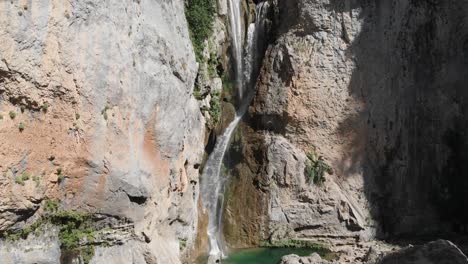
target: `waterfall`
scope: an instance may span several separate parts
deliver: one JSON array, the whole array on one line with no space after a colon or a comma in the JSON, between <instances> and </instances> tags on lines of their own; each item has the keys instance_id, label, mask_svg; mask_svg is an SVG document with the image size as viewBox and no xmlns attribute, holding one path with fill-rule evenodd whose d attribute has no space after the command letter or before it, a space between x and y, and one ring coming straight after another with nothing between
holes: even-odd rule
<instances>
[{"instance_id":1,"label":"waterfall","mask_svg":"<svg viewBox=\"0 0 468 264\"><path fill-rule=\"evenodd\" d=\"M233 52L235 57L235 64L236 74L235 79L241 102L234 119L228 126L223 133L218 139L213 151L208 158L202 174L201 187L201 196L204 206L208 213L209 220L208 229L208 235L210 246L210 256L223 257L223 248L221 234L221 224L224 200L223 201L226 178L222 173L221 168L223 163L223 159L228 148L231 136L247 109L250 102L254 95L254 91L249 91L249 88L254 86L254 79L257 74L259 61L263 56L263 40L265 33L267 9L269 8L268 2L262 2L258 4L256 10L257 14L255 23L250 24L248 28L244 60L243 59L242 30L241 26L240 5L240 0L229 0L230 6L230 16ZM247 96L244 97L244 88L247 88Z\"/></svg>"},{"instance_id":2,"label":"waterfall","mask_svg":"<svg viewBox=\"0 0 468 264\"><path fill-rule=\"evenodd\" d=\"M239 97L242 101L244 91L243 86L243 78L242 71L243 73L242 52L243 47L242 42L242 30L240 6L240 0L229 0L230 17L229 15L231 30L231 43L232 47L235 66L235 85L238 90Z\"/></svg>"}]
</instances>

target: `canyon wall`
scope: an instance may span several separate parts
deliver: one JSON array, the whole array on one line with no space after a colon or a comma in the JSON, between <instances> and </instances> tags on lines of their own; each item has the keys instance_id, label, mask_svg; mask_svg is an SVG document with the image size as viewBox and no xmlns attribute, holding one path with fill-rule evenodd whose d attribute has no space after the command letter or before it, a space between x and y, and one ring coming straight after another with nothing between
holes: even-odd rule
<instances>
[{"instance_id":1,"label":"canyon wall","mask_svg":"<svg viewBox=\"0 0 468 264\"><path fill-rule=\"evenodd\" d=\"M375 237L388 239L448 236L465 232L467 221L463 205L466 200L466 131L467 127L465 89L468 65L466 58L468 31L466 16L468 5L465 1L420 1L416 0L364 1L302 0L286 1L277 0L276 5L276 35L269 48L257 83L257 93L243 128L243 137L239 140L244 158L233 163L231 188L227 198L225 221L227 242L236 247L268 240L272 243L284 240L304 240L324 243L356 255L358 251L346 249L346 245L364 244ZM314 183L306 174L311 155L331 166L323 183Z\"/></svg>"},{"instance_id":2,"label":"canyon wall","mask_svg":"<svg viewBox=\"0 0 468 264\"><path fill-rule=\"evenodd\" d=\"M0 231L20 229L34 222L44 211L45 201L59 201L59 210L76 210L90 213L108 228L127 226L114 230L119 242L116 246L97 248L94 263L100 263L104 260L114 263L178 263L196 237L199 167L202 161L204 143L205 121L199 110L199 104L192 94L197 67L188 32L183 1L74 1L42 1L0 1L0 8L0 126ZM0 244L0 258L8 263L28 263L28 252L44 245L44 258L50 257L52 263L57 263L61 252L54 246L48 246L47 240L54 232L12 251L8 241Z\"/></svg>"}]
</instances>

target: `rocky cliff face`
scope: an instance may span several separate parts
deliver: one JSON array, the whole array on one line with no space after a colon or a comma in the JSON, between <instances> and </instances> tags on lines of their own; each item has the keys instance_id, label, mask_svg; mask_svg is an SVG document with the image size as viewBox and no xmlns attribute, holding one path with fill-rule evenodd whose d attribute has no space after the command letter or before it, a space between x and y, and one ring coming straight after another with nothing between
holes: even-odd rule
<instances>
[{"instance_id":1,"label":"rocky cliff face","mask_svg":"<svg viewBox=\"0 0 468 264\"><path fill-rule=\"evenodd\" d=\"M133 254L124 254L116 247L97 249L99 259L119 263L179 263L183 248L193 242L196 230L198 194L198 167L202 159L205 124L192 91L197 69L187 30L183 1L71 1L0 1L0 111L2 115L0 122L0 177L1 181L0 202L0 231L20 228L33 222L43 211L44 200L58 199L62 210L75 210L91 212L111 227L124 224L132 226L123 247ZM12 259L12 263L27 262L3 247L2 259Z\"/></svg>"},{"instance_id":2,"label":"rocky cliff face","mask_svg":"<svg viewBox=\"0 0 468 264\"><path fill-rule=\"evenodd\" d=\"M468 94L463 90L468 66L465 56L468 33L465 15L468 5L459 1L418 1L414 0L368 1L297 0L293 1L277 1L277 37L269 47L257 85L257 93L249 112L248 126L244 129L243 152L245 158L235 168L233 175L242 175L234 179L231 189L235 192L227 202L227 236L235 246L259 242L249 238L249 231L253 230L272 243L279 240L310 240L338 246L362 243L373 237L384 238L425 235L449 234L464 232L467 221L462 205L467 198L463 191L467 181L462 175L466 172L466 121L464 97ZM310 161L307 156L322 156L322 161L331 166L322 184L315 184L308 179L307 172ZM240 190L255 190L253 195L242 195ZM253 211L262 207L265 213L259 216ZM229 213L243 211L241 218Z\"/></svg>"},{"instance_id":3,"label":"rocky cliff face","mask_svg":"<svg viewBox=\"0 0 468 264\"><path fill-rule=\"evenodd\" d=\"M462 234L468 231L468 222L464 202L467 198L467 117L466 98L468 30L466 1L412 0L364 1L312 0L271 0L276 10L268 16L276 23L256 86L256 95L229 156L232 182L226 195L225 231L229 246L241 247L267 241L273 245L293 240L320 242L339 250L348 250L354 262L361 261L371 239ZM24 1L0 1L0 184L0 230L2 234L34 224L49 210L88 212L101 230L92 263L179 263L194 244L198 215L198 171L202 160L206 117L212 128L216 125L213 115L219 115L222 84L217 67L220 63L228 71L227 61L211 63L212 58L227 56L228 48L223 46L227 3L219 0L219 16L215 22L215 33L209 39L204 62L199 73L199 102L192 96L197 67L189 39L183 1L122 1L112 4L107 1ZM75 256L60 249L60 230L56 227L15 242L0 242L0 259L15 263L72 261ZM244 27L253 19L253 4L243 3ZM216 103L218 110L211 114L208 107ZM223 124L231 117L218 117ZM39 259L35 258L38 251L44 252Z\"/></svg>"}]
</instances>

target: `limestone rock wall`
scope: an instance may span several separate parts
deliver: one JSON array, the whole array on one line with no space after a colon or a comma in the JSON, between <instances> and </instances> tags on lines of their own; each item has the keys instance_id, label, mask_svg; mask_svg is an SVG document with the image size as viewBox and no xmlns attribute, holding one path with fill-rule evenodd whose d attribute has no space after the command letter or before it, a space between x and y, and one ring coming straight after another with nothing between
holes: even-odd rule
<instances>
[{"instance_id":1,"label":"limestone rock wall","mask_svg":"<svg viewBox=\"0 0 468 264\"><path fill-rule=\"evenodd\" d=\"M466 229L466 217L462 206L467 197L462 191L467 182L466 175L466 92L463 87L466 82L466 42L468 30L466 20L467 3L462 1L432 1L400 0L386 1L280 0L276 2L277 34L269 47L257 85L257 93L249 112L243 150L245 157L234 173L249 179L233 180L233 190L243 183L257 190L254 201L267 212L264 217L250 216L250 207L246 207L243 216L226 221L243 227L255 222L262 239L293 239L317 241L340 247L347 244L365 243L373 237L386 238L457 233ZM333 173L325 175L323 186L309 183L304 171L307 153L314 149L332 168ZM241 201L227 201L227 210L237 210L252 194ZM232 237L248 243L246 232L240 231Z\"/></svg>"},{"instance_id":2,"label":"limestone rock wall","mask_svg":"<svg viewBox=\"0 0 468 264\"><path fill-rule=\"evenodd\" d=\"M150 256L155 258L156 263L179 263L180 255L179 238L191 246L196 232L199 168L203 153L205 126L198 104L192 93L197 67L188 34L183 1L142 0L136 1L52 1L42 0L38 1L0 1L0 112L2 116L0 123L0 231L22 226L24 222L40 211L41 200L58 198L62 208L83 210L134 224L134 240L128 244L128 248L140 248L134 252L143 252L135 260ZM25 172L30 176L24 183L18 182Z\"/></svg>"}]
</instances>

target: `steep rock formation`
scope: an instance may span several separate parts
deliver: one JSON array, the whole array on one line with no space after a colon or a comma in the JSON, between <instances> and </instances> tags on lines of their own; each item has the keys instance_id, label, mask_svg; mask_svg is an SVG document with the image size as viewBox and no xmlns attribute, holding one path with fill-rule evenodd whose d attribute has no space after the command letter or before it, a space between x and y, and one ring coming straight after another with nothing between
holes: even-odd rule
<instances>
[{"instance_id":1,"label":"steep rock formation","mask_svg":"<svg viewBox=\"0 0 468 264\"><path fill-rule=\"evenodd\" d=\"M278 11L277 39L268 49L257 85L257 94L249 113L249 124L255 130L247 129L244 145L245 164L251 169L239 169L244 176L252 178L240 180L247 185L253 185L259 196L256 200L267 216L254 219L234 219L233 223L249 223L260 228L260 239L270 239L272 243L286 239L313 239L330 244L336 242L353 244L357 238L369 235L366 229L368 216L363 195L363 181L358 173L350 173L342 180L329 176L322 186L313 186L305 175L307 160L306 153L314 150L331 164L336 177L341 175L346 169L336 166L349 151L350 142L336 132L341 121L358 109L359 104L343 89L350 80L354 64L346 55L347 42L342 38L343 17L329 10L327 1L279 1L277 5ZM357 13L346 14L349 38L355 38L359 24ZM234 210L236 202L228 202L227 211ZM243 233L236 237L244 237Z\"/></svg>"},{"instance_id":2,"label":"steep rock formation","mask_svg":"<svg viewBox=\"0 0 468 264\"><path fill-rule=\"evenodd\" d=\"M419 246L412 246L389 254L376 262L379 264L419 264L445 264L443 263L452 264L464 264L468 263L468 259L458 247L449 241L445 240L438 240Z\"/></svg>"},{"instance_id":3,"label":"steep rock formation","mask_svg":"<svg viewBox=\"0 0 468 264\"><path fill-rule=\"evenodd\" d=\"M468 180L464 177L466 158L466 117L464 84L467 78L466 43L468 36L465 13L468 9L467 3L459 1L424 1L410 0L376 1L297 0L293 1L277 1L277 38L269 47L257 85L257 94L249 111L250 117L244 130L244 160L237 165L231 190L237 190L227 202L227 230L233 230L232 225L254 227L249 229L240 228L235 235L228 232L227 237L234 240L231 244L239 246L257 242L248 238L247 231L253 229L260 235L260 239L280 240L284 239L311 240L338 246L362 243L375 236L382 238L425 235L450 234L466 230L466 219L463 204L467 197L464 190ZM305 154L313 152L329 164L333 172L325 175L325 182L321 185L308 182L305 170L308 159ZM253 211L261 207L266 214L258 216ZM245 207L251 199L256 206ZM256 192L239 193L247 188ZM348 254L361 254L352 249ZM231 211L236 212L243 217L236 217Z\"/></svg>"},{"instance_id":4,"label":"steep rock formation","mask_svg":"<svg viewBox=\"0 0 468 264\"><path fill-rule=\"evenodd\" d=\"M198 192L198 167L202 158L205 125L192 91L197 69L187 30L183 1L76 1L1 1L0 6L0 109L2 116L0 123L0 171L1 187L0 196L0 231L22 227L25 221L31 222L41 212L40 203L46 199L59 199L61 208L67 210L74 209L98 214L113 223L133 225L132 238L125 246L126 250L135 249L132 259L138 264L143 259L154 259L155 263L178 263L180 255L179 238L191 245L196 231ZM116 263L127 263L110 248L98 250L101 259L114 259Z\"/></svg>"}]
</instances>

